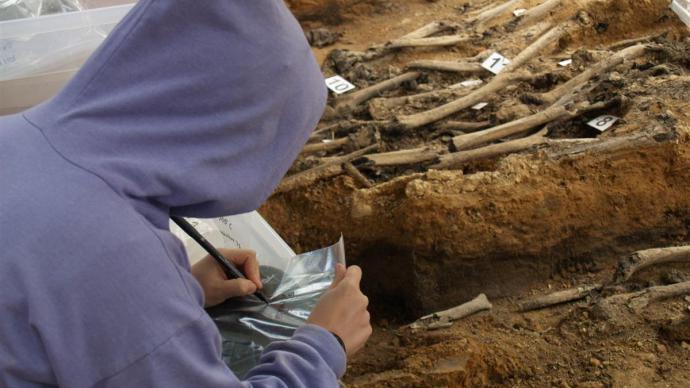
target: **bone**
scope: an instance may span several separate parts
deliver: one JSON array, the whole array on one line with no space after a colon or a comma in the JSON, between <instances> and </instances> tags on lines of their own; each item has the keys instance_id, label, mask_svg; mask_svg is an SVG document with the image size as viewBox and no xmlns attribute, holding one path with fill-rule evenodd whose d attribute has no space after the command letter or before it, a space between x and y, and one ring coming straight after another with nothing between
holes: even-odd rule
<instances>
[{"instance_id":1,"label":"bone","mask_svg":"<svg viewBox=\"0 0 690 388\"><path fill-rule=\"evenodd\" d=\"M363 52L355 54L363 61L369 61L378 59L391 53L400 48L409 47L439 46L450 45L459 43L457 40L459 36L455 36L456 42L451 43L454 38L440 37L444 39L427 38L437 33L456 28L450 24L438 21L434 21L418 29L399 38L391 40L382 45L375 45ZM462 41L470 38L463 36Z\"/></svg>"},{"instance_id":2,"label":"bone","mask_svg":"<svg viewBox=\"0 0 690 388\"><path fill-rule=\"evenodd\" d=\"M622 40L614 43L608 46L608 50L618 50L622 49L638 44L642 43L646 43L663 36L668 33L665 31L659 34L648 35L641 37Z\"/></svg>"},{"instance_id":3,"label":"bone","mask_svg":"<svg viewBox=\"0 0 690 388\"><path fill-rule=\"evenodd\" d=\"M456 150L467 150L489 142L530 130L540 125L567 117L573 114L564 106L553 106L541 112L513 121L488 129L468 134L464 134L453 138L453 144Z\"/></svg>"},{"instance_id":4,"label":"bone","mask_svg":"<svg viewBox=\"0 0 690 388\"><path fill-rule=\"evenodd\" d=\"M342 166L345 172L361 185L366 188L370 188L373 187L373 183L365 176L350 162L345 162Z\"/></svg>"},{"instance_id":5,"label":"bone","mask_svg":"<svg viewBox=\"0 0 690 388\"><path fill-rule=\"evenodd\" d=\"M544 20L550 13L560 6L563 0L547 0L541 4L526 11L521 17L519 21L519 25L529 26L535 23L540 20Z\"/></svg>"},{"instance_id":6,"label":"bone","mask_svg":"<svg viewBox=\"0 0 690 388\"><path fill-rule=\"evenodd\" d=\"M520 134L544 124L574 118L587 112L593 110L606 108L614 102L591 104L583 102L569 106L558 103L541 112L488 129L468 134L459 135L453 138L453 144L456 150L467 150L489 142Z\"/></svg>"},{"instance_id":7,"label":"bone","mask_svg":"<svg viewBox=\"0 0 690 388\"><path fill-rule=\"evenodd\" d=\"M480 102L489 95L494 93L517 81L527 79L531 79L534 75L522 72L517 72L516 70L533 58L550 44L564 35L570 30L571 26L568 22L564 24L553 28L543 35L519 54L504 70L487 84L481 88L466 96L436 108L416 114L398 117L397 119L403 129L414 129L440 120Z\"/></svg>"},{"instance_id":8,"label":"bone","mask_svg":"<svg viewBox=\"0 0 690 388\"><path fill-rule=\"evenodd\" d=\"M483 73L487 71L479 63L473 62L456 62L450 61L428 60L418 60L408 64L408 67L413 69L430 70L461 73L470 74Z\"/></svg>"},{"instance_id":9,"label":"bone","mask_svg":"<svg viewBox=\"0 0 690 388\"><path fill-rule=\"evenodd\" d=\"M457 152L449 154L441 155L437 164L430 166L431 169L458 169L470 162L474 162L488 159L503 155L519 152L547 143L548 139L539 134L525 138L508 141L503 143L495 144L473 150Z\"/></svg>"},{"instance_id":10,"label":"bone","mask_svg":"<svg viewBox=\"0 0 690 388\"><path fill-rule=\"evenodd\" d=\"M407 34L398 39L400 40L425 38L434 34L448 30L453 28L452 26L446 23L438 21L433 21L423 26L418 29Z\"/></svg>"},{"instance_id":11,"label":"bone","mask_svg":"<svg viewBox=\"0 0 690 388\"><path fill-rule=\"evenodd\" d=\"M386 80L351 94L336 103L335 109L337 114L342 115L349 113L360 104L368 100L381 94L382 92L397 88L403 83L417 79L421 73L414 71L402 74L391 79Z\"/></svg>"},{"instance_id":12,"label":"bone","mask_svg":"<svg viewBox=\"0 0 690 388\"><path fill-rule=\"evenodd\" d=\"M274 194L286 192L311 185L319 180L342 174L343 170L342 164L351 161L377 149L379 144L375 144L343 156L333 158L316 167L298 173L285 178L278 186L274 192Z\"/></svg>"},{"instance_id":13,"label":"bone","mask_svg":"<svg viewBox=\"0 0 690 388\"><path fill-rule=\"evenodd\" d=\"M366 155L362 158L368 161L368 166L380 167L404 165L422 163L437 160L439 155L437 151L429 147L421 147L419 148L411 149Z\"/></svg>"},{"instance_id":14,"label":"bone","mask_svg":"<svg viewBox=\"0 0 690 388\"><path fill-rule=\"evenodd\" d=\"M550 29L517 55L504 70L504 72L511 72L521 67L533 59L538 56L538 54L551 44L571 32L575 28L572 22L565 22Z\"/></svg>"},{"instance_id":15,"label":"bone","mask_svg":"<svg viewBox=\"0 0 690 388\"><path fill-rule=\"evenodd\" d=\"M492 125L490 121L473 122L461 121L457 121L454 120L441 123L435 126L440 130L447 131L453 131L472 132L486 128Z\"/></svg>"},{"instance_id":16,"label":"bone","mask_svg":"<svg viewBox=\"0 0 690 388\"><path fill-rule=\"evenodd\" d=\"M515 9L521 0L509 0L497 6L482 12L478 15L471 21L475 24L477 30L480 31L484 28L482 27L487 24L491 21Z\"/></svg>"},{"instance_id":17,"label":"bone","mask_svg":"<svg viewBox=\"0 0 690 388\"><path fill-rule=\"evenodd\" d=\"M556 147L549 147L547 154L548 157L557 160L564 157L571 158L576 158L581 156L590 154L609 153L627 149L641 149L655 145L663 141L664 137L671 135L663 129L659 128L649 132L637 133L610 138L596 139L597 141L572 143L568 142L561 142L555 143Z\"/></svg>"},{"instance_id":18,"label":"bone","mask_svg":"<svg viewBox=\"0 0 690 388\"><path fill-rule=\"evenodd\" d=\"M589 138L581 139L550 139L545 137L547 130L543 130L533 135L525 138L511 140L474 149L465 151L461 151L448 154L440 155L438 163L429 167L432 169L458 169L469 163L494 158L499 156L511 154L527 150L531 148L538 147L543 145L551 147L555 146L564 147L562 146L572 147L576 145L586 146L595 143L602 142L598 139L593 139Z\"/></svg>"},{"instance_id":19,"label":"bone","mask_svg":"<svg viewBox=\"0 0 690 388\"><path fill-rule=\"evenodd\" d=\"M509 85L522 81L531 80L534 76L526 72L517 72L494 78L487 84L458 99L436 108L419 113L410 115L397 116L396 119L403 130L411 130L416 129L443 119L462 110L470 107L485 100L491 95L503 89Z\"/></svg>"},{"instance_id":20,"label":"bone","mask_svg":"<svg viewBox=\"0 0 690 388\"><path fill-rule=\"evenodd\" d=\"M564 96L586 83L593 78L601 75L626 61L642 56L649 47L646 45L636 45L622 50L610 56L591 67L565 83L549 92L529 96L532 100L541 102L548 105L552 104Z\"/></svg>"},{"instance_id":21,"label":"bone","mask_svg":"<svg viewBox=\"0 0 690 388\"><path fill-rule=\"evenodd\" d=\"M617 284L628 280L636 273L642 269L657 265L676 262L690 262L690 246L680 246L678 247L671 247L648 249L635 252L619 264L614 280Z\"/></svg>"},{"instance_id":22,"label":"bone","mask_svg":"<svg viewBox=\"0 0 690 388\"><path fill-rule=\"evenodd\" d=\"M331 141L311 144L307 144L302 151L302 155L331 151L339 149L348 144L350 140L346 137L347 138L342 138Z\"/></svg>"},{"instance_id":23,"label":"bone","mask_svg":"<svg viewBox=\"0 0 690 388\"><path fill-rule=\"evenodd\" d=\"M613 306L626 306L634 312L639 313L650 304L657 301L690 294L690 282L682 282L670 285L650 287L641 291L630 293L613 295L601 301L600 306L609 311Z\"/></svg>"},{"instance_id":24,"label":"bone","mask_svg":"<svg viewBox=\"0 0 690 388\"><path fill-rule=\"evenodd\" d=\"M481 311L490 310L493 306L489 301L485 294L481 294L471 301L444 311L438 312L422 317L408 326L412 329L431 329L450 326L449 323L472 315Z\"/></svg>"},{"instance_id":25,"label":"bone","mask_svg":"<svg viewBox=\"0 0 690 388\"><path fill-rule=\"evenodd\" d=\"M540 309L568 302L576 301L584 298L591 294L592 291L599 290L602 288L602 284L596 284L592 285L587 285L569 289L529 299L520 303L519 311L524 312Z\"/></svg>"},{"instance_id":26,"label":"bone","mask_svg":"<svg viewBox=\"0 0 690 388\"><path fill-rule=\"evenodd\" d=\"M394 113L391 109L405 105L436 99L443 99L451 97L459 97L467 95L471 93L472 89L466 88L458 88L450 87L448 88L430 91L407 96L384 98L378 98L372 99L369 103L369 112L376 120L387 120L394 117Z\"/></svg>"},{"instance_id":27,"label":"bone","mask_svg":"<svg viewBox=\"0 0 690 388\"><path fill-rule=\"evenodd\" d=\"M419 38L407 38L394 40L387 43L385 48L392 49L420 47L436 47L453 46L471 40L471 36L461 34L456 35L448 35L435 37Z\"/></svg>"},{"instance_id":28,"label":"bone","mask_svg":"<svg viewBox=\"0 0 690 388\"><path fill-rule=\"evenodd\" d=\"M330 137L339 132L351 132L359 128L372 124L380 124L379 122L375 121L348 120L346 121L340 121L334 124L326 126L316 130L310 135L309 140L310 142L323 140L324 139Z\"/></svg>"}]
</instances>

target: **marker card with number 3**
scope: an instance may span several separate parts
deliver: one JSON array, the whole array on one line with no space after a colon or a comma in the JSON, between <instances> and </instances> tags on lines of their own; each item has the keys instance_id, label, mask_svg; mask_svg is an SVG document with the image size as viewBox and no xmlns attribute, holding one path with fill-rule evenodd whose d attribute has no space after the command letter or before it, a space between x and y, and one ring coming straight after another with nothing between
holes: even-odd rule
<instances>
[{"instance_id":1,"label":"marker card with number 3","mask_svg":"<svg viewBox=\"0 0 690 388\"><path fill-rule=\"evenodd\" d=\"M506 66L511 62L499 53L495 52L488 58L482 63L482 67L495 74L498 74L504 70Z\"/></svg>"}]
</instances>

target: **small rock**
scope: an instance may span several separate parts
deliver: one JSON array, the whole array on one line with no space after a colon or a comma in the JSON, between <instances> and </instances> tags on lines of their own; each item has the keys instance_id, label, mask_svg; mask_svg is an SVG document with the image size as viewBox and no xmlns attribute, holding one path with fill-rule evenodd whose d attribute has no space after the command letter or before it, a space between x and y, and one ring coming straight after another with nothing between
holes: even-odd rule
<instances>
[{"instance_id":1,"label":"small rock","mask_svg":"<svg viewBox=\"0 0 690 388\"><path fill-rule=\"evenodd\" d=\"M690 350L690 344L686 343L688 342L683 341L681 344L681 347L686 350Z\"/></svg>"},{"instance_id":2,"label":"small rock","mask_svg":"<svg viewBox=\"0 0 690 388\"><path fill-rule=\"evenodd\" d=\"M559 379L557 380L556 380L554 385L561 388L571 388L569 384L563 379Z\"/></svg>"},{"instance_id":3,"label":"small rock","mask_svg":"<svg viewBox=\"0 0 690 388\"><path fill-rule=\"evenodd\" d=\"M335 43L343 35L340 33L331 31L325 28L316 28L318 29L310 30L305 32L305 36L310 45L319 48L327 46Z\"/></svg>"},{"instance_id":4,"label":"small rock","mask_svg":"<svg viewBox=\"0 0 690 388\"><path fill-rule=\"evenodd\" d=\"M640 359L649 363L654 363L658 360L657 356L651 353L639 353L638 355Z\"/></svg>"},{"instance_id":5,"label":"small rock","mask_svg":"<svg viewBox=\"0 0 690 388\"><path fill-rule=\"evenodd\" d=\"M609 81L616 82L618 82L622 80L623 79L620 73L616 72L612 72L609 76Z\"/></svg>"},{"instance_id":6,"label":"small rock","mask_svg":"<svg viewBox=\"0 0 690 388\"><path fill-rule=\"evenodd\" d=\"M602 362L598 359L593 357L589 360L591 365L596 368L601 368L602 366Z\"/></svg>"},{"instance_id":7,"label":"small rock","mask_svg":"<svg viewBox=\"0 0 690 388\"><path fill-rule=\"evenodd\" d=\"M356 219L358 218L362 218L370 216L373 214L373 208L369 202L364 200L353 200L352 205L351 213L352 217Z\"/></svg>"},{"instance_id":8,"label":"small rock","mask_svg":"<svg viewBox=\"0 0 690 388\"><path fill-rule=\"evenodd\" d=\"M661 344L657 344L656 347L657 352L663 354L667 352L667 349L665 345Z\"/></svg>"},{"instance_id":9,"label":"small rock","mask_svg":"<svg viewBox=\"0 0 690 388\"><path fill-rule=\"evenodd\" d=\"M405 193L408 198L415 198L415 197L419 198L424 196L428 190L429 184L425 182L420 179L411 180L407 185L405 189Z\"/></svg>"}]
</instances>

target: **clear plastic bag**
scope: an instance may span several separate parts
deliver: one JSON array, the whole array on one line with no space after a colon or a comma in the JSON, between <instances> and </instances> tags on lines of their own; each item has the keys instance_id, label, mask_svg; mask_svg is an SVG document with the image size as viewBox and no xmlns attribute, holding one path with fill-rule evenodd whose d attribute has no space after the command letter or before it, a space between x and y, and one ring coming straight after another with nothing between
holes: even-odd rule
<instances>
[{"instance_id":1,"label":"clear plastic bag","mask_svg":"<svg viewBox=\"0 0 690 388\"><path fill-rule=\"evenodd\" d=\"M0 0L0 21L35 17L53 14L72 12L83 10L82 5L79 0Z\"/></svg>"},{"instance_id":2,"label":"clear plastic bag","mask_svg":"<svg viewBox=\"0 0 690 388\"><path fill-rule=\"evenodd\" d=\"M342 237L335 245L325 248L295 256L288 261L284 270L268 266L261 266L262 279L265 294L271 303L267 306L254 297L234 298L207 311L217 325L222 337L222 354L224 362L239 376L243 376L257 363L265 347L272 342L289 339L297 328L304 324L321 295L329 288L333 280L337 263L345 264L344 246Z\"/></svg>"},{"instance_id":3,"label":"clear plastic bag","mask_svg":"<svg viewBox=\"0 0 690 388\"><path fill-rule=\"evenodd\" d=\"M334 277L336 263L345 264L344 242L342 238L333 246L295 256L292 250L257 212L250 213L213 219L186 219L210 242L218 248L247 248L256 250L259 261L264 293L271 303L267 306L254 297L234 298L207 310L222 335L222 350L223 360L238 376L242 376L257 363L264 349L272 342L289 339L297 328L304 324L321 295L328 289ZM172 222L171 231L183 242L191 263L207 254L195 242Z\"/></svg>"}]
</instances>

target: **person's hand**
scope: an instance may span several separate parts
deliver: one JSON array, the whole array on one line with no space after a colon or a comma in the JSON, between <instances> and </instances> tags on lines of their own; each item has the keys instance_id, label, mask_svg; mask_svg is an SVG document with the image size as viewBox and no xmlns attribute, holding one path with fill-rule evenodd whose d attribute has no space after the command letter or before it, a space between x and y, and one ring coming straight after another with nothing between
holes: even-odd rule
<instances>
[{"instance_id":1,"label":"person's hand","mask_svg":"<svg viewBox=\"0 0 690 388\"><path fill-rule=\"evenodd\" d=\"M362 272L358 266L350 266L347 270L343 264L337 264L336 269L336 275L331 287L321 298L312 312L307 322L320 326L336 334L343 340L347 355L351 356L362 348L372 333L372 328L370 324L370 315L367 310L368 304L368 298L360 291L360 283Z\"/></svg>"},{"instance_id":2,"label":"person's hand","mask_svg":"<svg viewBox=\"0 0 690 388\"><path fill-rule=\"evenodd\" d=\"M220 265L209 254L192 266L191 272L200 284L204 292L205 298L205 307L210 307L221 303L229 298L249 295L254 293L258 289L262 288L258 262L256 258L256 252L252 250L242 249L219 249L222 255L237 266L240 271L243 272L247 279L233 279L229 280Z\"/></svg>"}]
</instances>

